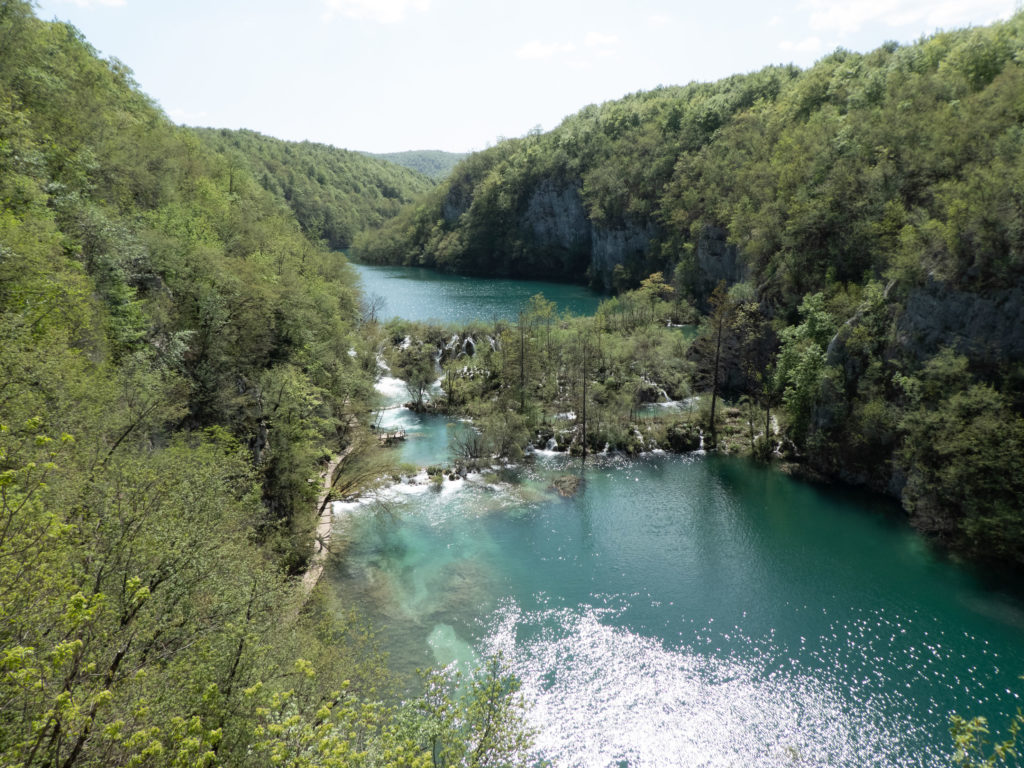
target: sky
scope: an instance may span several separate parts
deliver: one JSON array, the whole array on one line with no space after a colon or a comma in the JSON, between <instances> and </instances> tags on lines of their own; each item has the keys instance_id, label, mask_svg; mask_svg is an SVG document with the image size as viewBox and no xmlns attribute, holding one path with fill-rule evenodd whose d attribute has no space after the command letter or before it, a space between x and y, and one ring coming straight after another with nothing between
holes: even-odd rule
<instances>
[{"instance_id":1,"label":"sky","mask_svg":"<svg viewBox=\"0 0 1024 768\"><path fill-rule=\"evenodd\" d=\"M503 137L519 137L537 127L547 131L580 108L662 85L709 81L775 64L809 65L838 47L865 53L888 41L909 43L943 29L988 24L1020 9L1022 0L795 0L783 3L749 0L273 0L39 0L35 9L42 19L72 22L104 57L115 57L131 67L140 86L177 124L250 129L290 141L308 140L371 153L433 148L460 153L487 148Z\"/></svg>"}]
</instances>

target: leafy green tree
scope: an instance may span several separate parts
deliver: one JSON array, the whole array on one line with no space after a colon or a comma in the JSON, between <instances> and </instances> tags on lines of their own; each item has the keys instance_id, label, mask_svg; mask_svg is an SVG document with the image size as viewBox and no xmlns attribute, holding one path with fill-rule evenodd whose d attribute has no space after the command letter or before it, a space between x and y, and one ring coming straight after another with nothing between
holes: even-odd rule
<instances>
[{"instance_id":1,"label":"leafy green tree","mask_svg":"<svg viewBox=\"0 0 1024 768\"><path fill-rule=\"evenodd\" d=\"M988 720L984 717L965 718L960 715L952 715L950 731L954 746L953 763L962 768L993 768L997 766L1019 764L1019 754L1017 750L1017 741L1024 723L1024 714L1019 707L1007 726L1006 738L991 744L987 738L990 732Z\"/></svg>"},{"instance_id":2,"label":"leafy green tree","mask_svg":"<svg viewBox=\"0 0 1024 768\"><path fill-rule=\"evenodd\" d=\"M815 406L820 396L822 384L826 375L826 348L836 329L836 323L825 307L824 296L819 293L804 299L800 309L802 320L801 324L784 329L781 335L781 345L777 365L777 376L779 381L784 382L782 397L790 430L799 443L804 443L809 433Z\"/></svg>"},{"instance_id":3,"label":"leafy green tree","mask_svg":"<svg viewBox=\"0 0 1024 768\"><path fill-rule=\"evenodd\" d=\"M946 373L957 374L946 366L940 374L933 365L933 378L920 388L935 395L922 398L920 406L905 415L902 425L907 434L898 457L908 476L904 499L912 515L918 516L946 533L960 536L975 553L984 557L1012 558L1024 548L1024 483L1016 470L1017 452L1024 444L1024 419L1012 412L1005 398L988 385L973 384L964 390L936 392Z\"/></svg>"},{"instance_id":4,"label":"leafy green tree","mask_svg":"<svg viewBox=\"0 0 1024 768\"><path fill-rule=\"evenodd\" d=\"M453 693L451 680L437 674L426 677L427 691L419 707L425 718L422 730L431 748L432 765L438 768L445 766L468 766L472 768L487 768L498 766L533 765L532 735L522 722L526 704L520 694L520 682L507 671L501 657L493 656L468 679L464 694Z\"/></svg>"}]
</instances>

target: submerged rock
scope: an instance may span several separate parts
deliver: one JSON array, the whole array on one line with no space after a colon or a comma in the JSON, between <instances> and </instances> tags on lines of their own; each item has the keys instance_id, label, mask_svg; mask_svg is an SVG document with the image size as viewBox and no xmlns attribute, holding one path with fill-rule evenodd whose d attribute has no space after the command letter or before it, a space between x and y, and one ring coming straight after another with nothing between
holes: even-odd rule
<instances>
[{"instance_id":1,"label":"submerged rock","mask_svg":"<svg viewBox=\"0 0 1024 768\"><path fill-rule=\"evenodd\" d=\"M552 486L559 495L564 498L570 498L577 494L582 486L583 478L578 475L560 475L552 480Z\"/></svg>"}]
</instances>

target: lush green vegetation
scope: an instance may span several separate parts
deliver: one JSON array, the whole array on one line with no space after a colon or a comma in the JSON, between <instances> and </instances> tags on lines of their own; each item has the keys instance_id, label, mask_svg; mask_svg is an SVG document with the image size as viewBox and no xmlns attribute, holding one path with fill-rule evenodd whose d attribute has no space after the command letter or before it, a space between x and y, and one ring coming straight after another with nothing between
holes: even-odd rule
<instances>
[{"instance_id":1,"label":"lush green vegetation","mask_svg":"<svg viewBox=\"0 0 1024 768\"><path fill-rule=\"evenodd\" d=\"M917 524L979 557L1024 563L1024 497L1019 446L1024 438L1024 334L1018 321L1024 306L1024 14L1005 23L939 34L906 47L890 43L865 55L838 50L807 71L778 66L712 83L659 89L584 109L550 132L507 141L463 160L452 176L381 229L358 240L361 258L472 273L551 276L626 290L660 271L677 293L708 313L710 323L688 358L698 365L693 389L758 407L767 425L778 414L786 449L808 468L899 496Z\"/></svg>"},{"instance_id":2,"label":"lush green vegetation","mask_svg":"<svg viewBox=\"0 0 1024 768\"><path fill-rule=\"evenodd\" d=\"M390 153L365 153L370 156L411 169L438 182L448 176L457 164L466 157L467 153L454 153L437 150L414 150Z\"/></svg>"},{"instance_id":3,"label":"lush green vegetation","mask_svg":"<svg viewBox=\"0 0 1024 768\"><path fill-rule=\"evenodd\" d=\"M994 768L998 766L1018 764L1019 753L1017 747L1017 741L1024 723L1024 712L1018 708L1017 712L1011 717L1005 733L993 743L990 738L989 724L985 717L974 717L969 720L957 715L952 717L951 733L954 745L954 763L961 768Z\"/></svg>"},{"instance_id":4,"label":"lush green vegetation","mask_svg":"<svg viewBox=\"0 0 1024 768\"><path fill-rule=\"evenodd\" d=\"M194 129L203 142L228 159L230 173L245 168L266 189L288 204L305 232L312 238L322 240L332 249L341 250L349 247L358 233L378 227L399 211L401 207L434 186L415 166L361 153L310 142L290 142L269 137L250 130Z\"/></svg>"},{"instance_id":5,"label":"lush green vegetation","mask_svg":"<svg viewBox=\"0 0 1024 768\"><path fill-rule=\"evenodd\" d=\"M552 437L559 449L580 455L608 449L633 454L659 447L684 451L697 448L707 416L697 402L681 408L646 408L653 403L685 400L690 394L696 366L688 359L690 343L682 329L666 327L665 318L693 317L694 309L664 293L671 290L655 279L642 289L605 301L594 318L559 315L542 295L535 296L514 322L479 323L467 328L442 328L394 319L378 331L378 341L393 373L407 382L412 406L472 416L475 429L458 432L454 437L460 468L490 464L494 456L517 459L529 445L544 449ZM426 392L437 377L436 361L440 349L442 398L425 399Z\"/></svg>"},{"instance_id":6,"label":"lush green vegetation","mask_svg":"<svg viewBox=\"0 0 1024 768\"><path fill-rule=\"evenodd\" d=\"M318 463L358 441L357 413L367 407L376 360L358 332L359 298L346 260L304 237L292 214L228 153L216 153L187 129L177 128L135 87L128 69L116 60L102 61L73 27L36 20L28 2L0 2L0 517L0 763L11 766L432 765L438 753L464 765L523 764L526 746L514 683L494 664L459 699L435 679L421 701L399 708L385 705L386 676L370 635L325 594L302 595L295 578L311 552ZM346 483L375 459L357 447L339 470Z\"/></svg>"}]
</instances>

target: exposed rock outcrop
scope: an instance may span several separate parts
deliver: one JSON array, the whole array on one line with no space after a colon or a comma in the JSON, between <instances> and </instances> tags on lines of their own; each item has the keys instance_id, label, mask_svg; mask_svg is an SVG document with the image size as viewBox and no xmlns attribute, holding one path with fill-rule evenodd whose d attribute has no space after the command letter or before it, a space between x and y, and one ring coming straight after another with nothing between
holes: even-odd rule
<instances>
[{"instance_id":1,"label":"exposed rock outcrop","mask_svg":"<svg viewBox=\"0 0 1024 768\"><path fill-rule=\"evenodd\" d=\"M454 225L471 206L473 189L464 185L453 185L442 202L442 215L444 220L447 225Z\"/></svg>"},{"instance_id":2,"label":"exposed rock outcrop","mask_svg":"<svg viewBox=\"0 0 1024 768\"><path fill-rule=\"evenodd\" d=\"M603 276L606 288L610 287L610 277L615 266L626 263L630 258L644 259L650 249L652 241L657 233L656 227L650 222L628 222L621 226L608 228L602 226L592 225L591 271Z\"/></svg>"},{"instance_id":3,"label":"exposed rock outcrop","mask_svg":"<svg viewBox=\"0 0 1024 768\"><path fill-rule=\"evenodd\" d=\"M932 282L922 287L913 289L907 297L904 310L896 320L895 342L901 355L920 361L932 356L948 345L977 365L994 366L1008 359L1024 359L1024 290L1020 285L981 293L972 293L951 289L948 285Z\"/></svg>"},{"instance_id":4,"label":"exposed rock outcrop","mask_svg":"<svg viewBox=\"0 0 1024 768\"><path fill-rule=\"evenodd\" d=\"M695 263L695 273L693 277L693 288L695 296L702 302L706 301L721 280L730 285L741 282L747 278L747 271L737 247L727 242L727 233L724 229L709 226L705 228L697 243Z\"/></svg>"},{"instance_id":5,"label":"exposed rock outcrop","mask_svg":"<svg viewBox=\"0 0 1024 768\"><path fill-rule=\"evenodd\" d=\"M591 245L591 227L585 211L579 191L574 185L557 186L550 180L543 180L530 196L523 222L538 246L561 248L569 251L589 250Z\"/></svg>"}]
</instances>

